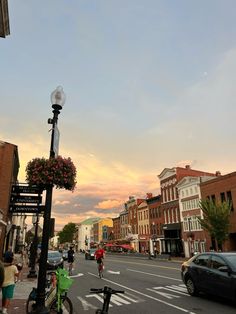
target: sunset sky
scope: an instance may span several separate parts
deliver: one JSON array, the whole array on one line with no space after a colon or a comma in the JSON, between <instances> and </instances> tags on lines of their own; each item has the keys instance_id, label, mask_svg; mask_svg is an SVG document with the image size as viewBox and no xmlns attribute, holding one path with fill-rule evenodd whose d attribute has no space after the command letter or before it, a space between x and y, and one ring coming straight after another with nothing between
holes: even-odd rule
<instances>
[{"instance_id":1,"label":"sunset sky","mask_svg":"<svg viewBox=\"0 0 236 314\"><path fill-rule=\"evenodd\" d=\"M123 208L129 196L144 197L147 192L159 194L159 181L157 176L166 167L184 166L189 163L192 168L212 172L218 170L225 174L236 170L236 86L236 0L223 0L173 1L165 0L71 0L29 1L9 0L10 29L11 33L6 39L0 38L0 93L1 97L0 130L0 139L18 146L20 161L19 182L25 182L25 168L28 161L36 157L48 157L51 133L47 120L52 117L50 94L59 85L63 86L67 99L59 117L60 141L60 156L71 157L77 168L77 188L73 193L63 190L54 190L52 216L56 218L56 229L60 229L68 222L79 222L89 217L115 217Z\"/></svg>"}]
</instances>

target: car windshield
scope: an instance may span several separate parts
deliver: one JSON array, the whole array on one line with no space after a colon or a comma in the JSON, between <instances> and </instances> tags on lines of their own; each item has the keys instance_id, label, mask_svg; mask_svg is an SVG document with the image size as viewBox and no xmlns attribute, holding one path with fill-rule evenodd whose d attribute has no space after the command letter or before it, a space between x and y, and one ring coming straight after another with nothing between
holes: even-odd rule
<instances>
[{"instance_id":1,"label":"car windshield","mask_svg":"<svg viewBox=\"0 0 236 314\"><path fill-rule=\"evenodd\" d=\"M232 255L228 255L228 254L224 256L226 260L228 260L233 269L236 270L236 254Z\"/></svg>"},{"instance_id":2,"label":"car windshield","mask_svg":"<svg viewBox=\"0 0 236 314\"><path fill-rule=\"evenodd\" d=\"M61 257L61 253L59 252L48 252L48 258L57 258Z\"/></svg>"}]
</instances>

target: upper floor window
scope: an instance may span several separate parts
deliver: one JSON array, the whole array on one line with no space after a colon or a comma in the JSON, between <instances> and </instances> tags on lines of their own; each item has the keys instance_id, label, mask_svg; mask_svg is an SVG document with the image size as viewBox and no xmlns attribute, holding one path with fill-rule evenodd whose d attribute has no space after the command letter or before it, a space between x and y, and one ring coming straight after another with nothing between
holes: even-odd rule
<instances>
[{"instance_id":1,"label":"upper floor window","mask_svg":"<svg viewBox=\"0 0 236 314\"><path fill-rule=\"evenodd\" d=\"M178 210L179 209L175 208L176 220L176 222L179 222L178 215Z\"/></svg>"},{"instance_id":2,"label":"upper floor window","mask_svg":"<svg viewBox=\"0 0 236 314\"><path fill-rule=\"evenodd\" d=\"M165 225L167 223L167 219L166 210L164 210L164 219Z\"/></svg>"},{"instance_id":3,"label":"upper floor window","mask_svg":"<svg viewBox=\"0 0 236 314\"><path fill-rule=\"evenodd\" d=\"M232 196L231 191L227 191L226 193L227 195L227 199L230 203L231 201L231 211L235 210L234 209L233 207Z\"/></svg>"},{"instance_id":4,"label":"upper floor window","mask_svg":"<svg viewBox=\"0 0 236 314\"><path fill-rule=\"evenodd\" d=\"M221 192L220 195L221 202L224 202L226 200L225 195L225 193L223 192Z\"/></svg>"},{"instance_id":5,"label":"upper floor window","mask_svg":"<svg viewBox=\"0 0 236 314\"><path fill-rule=\"evenodd\" d=\"M214 193L212 196L211 194L211 199L214 204L216 202L216 198Z\"/></svg>"}]
</instances>

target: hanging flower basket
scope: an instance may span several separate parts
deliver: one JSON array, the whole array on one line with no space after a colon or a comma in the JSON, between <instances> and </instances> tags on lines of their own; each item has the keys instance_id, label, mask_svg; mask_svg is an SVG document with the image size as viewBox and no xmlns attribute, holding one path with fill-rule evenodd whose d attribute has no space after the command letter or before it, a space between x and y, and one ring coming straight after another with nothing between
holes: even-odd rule
<instances>
[{"instance_id":1,"label":"hanging flower basket","mask_svg":"<svg viewBox=\"0 0 236 314\"><path fill-rule=\"evenodd\" d=\"M59 157L47 159L43 158L35 158L28 162L26 169L26 180L29 185L34 185L38 186L45 190L48 185L52 185L59 189L63 189L74 191L76 184L76 168L72 162L71 158L65 158L58 156Z\"/></svg>"}]
</instances>

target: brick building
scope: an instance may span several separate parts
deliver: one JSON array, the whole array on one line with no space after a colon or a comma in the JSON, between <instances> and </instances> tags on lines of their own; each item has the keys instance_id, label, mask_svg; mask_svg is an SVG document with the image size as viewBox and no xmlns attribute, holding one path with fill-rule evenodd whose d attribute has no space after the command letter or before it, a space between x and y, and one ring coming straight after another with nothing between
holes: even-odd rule
<instances>
[{"instance_id":1,"label":"brick building","mask_svg":"<svg viewBox=\"0 0 236 314\"><path fill-rule=\"evenodd\" d=\"M214 201L222 202L228 200L232 202L231 215L230 219L231 223L230 229L229 238L223 246L224 251L236 251L236 171L228 174L217 177L209 181L200 184L202 199L210 198ZM206 244L206 248L208 251L211 245L211 240L208 235Z\"/></svg>"},{"instance_id":2,"label":"brick building","mask_svg":"<svg viewBox=\"0 0 236 314\"><path fill-rule=\"evenodd\" d=\"M138 220L137 213L138 207L144 199L136 199L135 197L131 196L129 196L129 200L125 203L127 204L125 205L128 212L128 236L127 240L130 241L130 245L132 246L135 251L139 251L139 243L138 238L139 240L138 233Z\"/></svg>"},{"instance_id":3,"label":"brick building","mask_svg":"<svg viewBox=\"0 0 236 314\"><path fill-rule=\"evenodd\" d=\"M153 196L151 195L147 200L146 199L149 210L149 215L150 235L150 249L151 253L157 252L161 252L160 239L164 238L163 237L163 230L164 218L161 211L161 195Z\"/></svg>"},{"instance_id":4,"label":"brick building","mask_svg":"<svg viewBox=\"0 0 236 314\"><path fill-rule=\"evenodd\" d=\"M11 227L12 225L12 217L8 214L10 198L11 190L11 186L16 183L19 169L19 162L18 149L16 145L1 141L0 142L0 211L1 215L0 224L0 256L1 258L3 253L4 245L8 245L8 243L12 243L13 231Z\"/></svg>"},{"instance_id":5,"label":"brick building","mask_svg":"<svg viewBox=\"0 0 236 314\"><path fill-rule=\"evenodd\" d=\"M112 219L113 221L113 228L114 238L114 242L117 242L115 241L120 239L120 216L117 217Z\"/></svg>"},{"instance_id":6,"label":"brick building","mask_svg":"<svg viewBox=\"0 0 236 314\"><path fill-rule=\"evenodd\" d=\"M164 229L164 237L161 243L161 252L177 256L180 256L184 254L181 236L181 225L179 207L179 200L178 191L176 186L181 179L187 176L197 177L200 176L214 176L215 174L202 171L196 170L191 169L189 165L186 165L185 168L180 167L166 168L161 172L158 176L160 180L162 202L161 207L161 211L163 212L164 220L163 231Z\"/></svg>"},{"instance_id":7,"label":"brick building","mask_svg":"<svg viewBox=\"0 0 236 314\"><path fill-rule=\"evenodd\" d=\"M138 224L139 244L139 252L143 253L150 250L150 233L149 214L149 209L148 207L147 200L143 200L138 206L137 214L138 218Z\"/></svg>"}]
</instances>

